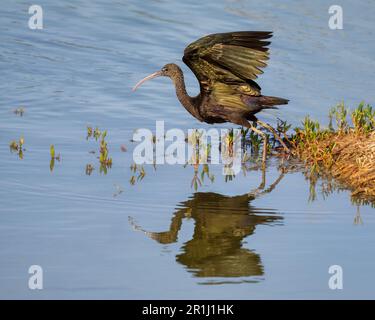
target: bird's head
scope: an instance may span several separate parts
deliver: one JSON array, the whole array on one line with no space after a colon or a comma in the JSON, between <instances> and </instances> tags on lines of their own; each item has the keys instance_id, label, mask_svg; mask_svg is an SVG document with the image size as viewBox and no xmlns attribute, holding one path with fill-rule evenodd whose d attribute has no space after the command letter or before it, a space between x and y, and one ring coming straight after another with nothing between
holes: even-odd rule
<instances>
[{"instance_id":1,"label":"bird's head","mask_svg":"<svg viewBox=\"0 0 375 320\"><path fill-rule=\"evenodd\" d=\"M172 80L182 74L182 72L179 66L175 64L171 63L164 65L163 68L159 71L155 72L147 76L141 80L134 86L132 90L134 91L145 82L152 79L157 77L164 76L171 78Z\"/></svg>"}]
</instances>

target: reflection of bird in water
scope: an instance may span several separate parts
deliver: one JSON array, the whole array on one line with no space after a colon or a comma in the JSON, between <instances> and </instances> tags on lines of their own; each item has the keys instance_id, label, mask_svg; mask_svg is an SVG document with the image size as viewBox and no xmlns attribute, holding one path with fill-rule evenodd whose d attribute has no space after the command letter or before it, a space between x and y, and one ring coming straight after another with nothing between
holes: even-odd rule
<instances>
[{"instance_id":1,"label":"reflection of bird in water","mask_svg":"<svg viewBox=\"0 0 375 320\"><path fill-rule=\"evenodd\" d=\"M242 240L253 233L257 225L266 224L273 224L282 219L282 217L275 215L273 210L258 209L250 205L251 201L261 194L270 192L282 178L283 174L267 189L261 191L264 185L264 180L259 188L251 193L232 197L210 192L206 193L200 192L196 193L188 200L180 203L173 217L168 231L162 232L149 232L136 225L131 221L135 229L143 231L146 235L162 244L175 243L184 218L191 218L195 220L194 236L182 246L182 252L176 256L176 260L187 267L196 277L240 277L259 276L263 275L263 268L259 254L242 247Z\"/></svg>"},{"instance_id":2,"label":"reflection of bird in water","mask_svg":"<svg viewBox=\"0 0 375 320\"><path fill-rule=\"evenodd\" d=\"M259 74L263 73L262 68L266 67L269 55L267 46L271 43L267 40L272 36L272 32L241 31L208 35L192 43L185 48L183 59L198 79L200 86L199 96L191 97L187 94L183 73L179 66L175 64L167 64L160 70L146 77L137 83L132 90L136 90L142 83L155 77L164 76L171 78L175 86L177 96L180 102L190 114L200 121L212 124L217 123L229 122L249 128L264 138L263 149L263 164L266 160L267 144L267 135L249 122L254 122L272 132L275 137L287 152L289 149L271 126L257 119L256 114L265 109L273 109L277 105L288 104L287 99L262 95L260 86L254 81Z\"/></svg>"}]
</instances>

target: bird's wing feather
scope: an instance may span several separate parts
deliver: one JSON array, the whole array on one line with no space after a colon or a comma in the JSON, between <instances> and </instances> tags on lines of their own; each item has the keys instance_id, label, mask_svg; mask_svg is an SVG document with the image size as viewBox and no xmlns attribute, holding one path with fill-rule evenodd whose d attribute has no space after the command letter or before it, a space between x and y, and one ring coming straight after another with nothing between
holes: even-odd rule
<instances>
[{"instance_id":1,"label":"bird's wing feather","mask_svg":"<svg viewBox=\"0 0 375 320\"><path fill-rule=\"evenodd\" d=\"M214 34L206 36L194 42L187 46L184 52L183 60L195 74L201 85L201 90L211 91L215 86L213 85L217 82L230 85L235 84L242 86L242 90L253 91L253 95L259 95L260 91L260 87L253 81L260 74L264 72L259 68L264 68L269 57L267 45L271 43L265 40L272 36L272 32L263 32L241 31L237 32Z\"/></svg>"},{"instance_id":2,"label":"bird's wing feather","mask_svg":"<svg viewBox=\"0 0 375 320\"><path fill-rule=\"evenodd\" d=\"M241 100L241 94L238 89L236 85L230 85L220 82L215 82L212 86L211 93L210 93L217 105L225 106L228 108L237 109L237 110L241 109L244 111L249 111L249 110L245 103Z\"/></svg>"}]
</instances>

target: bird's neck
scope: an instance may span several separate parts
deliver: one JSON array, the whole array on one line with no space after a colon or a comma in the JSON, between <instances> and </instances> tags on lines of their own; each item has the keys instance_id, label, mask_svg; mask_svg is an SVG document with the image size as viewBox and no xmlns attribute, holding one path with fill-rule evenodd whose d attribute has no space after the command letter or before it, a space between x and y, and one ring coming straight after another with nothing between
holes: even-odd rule
<instances>
[{"instance_id":1,"label":"bird's neck","mask_svg":"<svg viewBox=\"0 0 375 320\"><path fill-rule=\"evenodd\" d=\"M177 97L180 102L189 113L199 120L203 121L202 120L197 103L198 99L189 96L186 90L186 87L183 74L181 70L180 70L179 74L172 79L174 83Z\"/></svg>"}]
</instances>

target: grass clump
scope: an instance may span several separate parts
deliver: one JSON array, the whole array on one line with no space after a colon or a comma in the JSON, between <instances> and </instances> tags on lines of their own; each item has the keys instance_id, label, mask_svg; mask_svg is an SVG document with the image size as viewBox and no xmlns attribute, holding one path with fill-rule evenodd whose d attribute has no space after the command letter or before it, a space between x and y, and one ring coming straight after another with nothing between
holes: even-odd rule
<instances>
[{"instance_id":1,"label":"grass clump","mask_svg":"<svg viewBox=\"0 0 375 320\"><path fill-rule=\"evenodd\" d=\"M106 138L107 131L105 131L101 134L100 145L100 154L99 159L101 166L103 166L105 169L113 167L112 166L112 157L111 159L108 155L108 148L107 143L105 140L105 136Z\"/></svg>"},{"instance_id":2,"label":"grass clump","mask_svg":"<svg viewBox=\"0 0 375 320\"><path fill-rule=\"evenodd\" d=\"M375 130L375 110L369 105L367 103L366 107L362 102L358 107L358 108L353 111L351 115L351 117L354 127L355 132L357 133L361 133L368 134Z\"/></svg>"},{"instance_id":3,"label":"grass clump","mask_svg":"<svg viewBox=\"0 0 375 320\"><path fill-rule=\"evenodd\" d=\"M108 170L108 169L112 167L112 159L109 155L108 145L106 141L107 131L101 131L97 126L94 130L93 128L88 126L87 129L87 134L86 139L93 138L97 141L99 140L99 153L98 160L99 158L100 167L99 172L102 173L107 174ZM90 163L86 167L86 173L87 175L91 175L91 174L94 169Z\"/></svg>"},{"instance_id":4,"label":"grass clump","mask_svg":"<svg viewBox=\"0 0 375 320\"><path fill-rule=\"evenodd\" d=\"M290 137L293 153L310 164L312 173L329 173L341 183L349 187L352 191L353 196L375 198L375 111L370 105L360 104L355 110L351 111L341 103L330 110L329 116L330 120L328 128L321 128L320 124L306 117L301 127L295 129L295 133Z\"/></svg>"}]
</instances>

